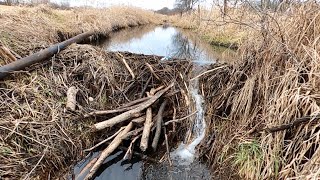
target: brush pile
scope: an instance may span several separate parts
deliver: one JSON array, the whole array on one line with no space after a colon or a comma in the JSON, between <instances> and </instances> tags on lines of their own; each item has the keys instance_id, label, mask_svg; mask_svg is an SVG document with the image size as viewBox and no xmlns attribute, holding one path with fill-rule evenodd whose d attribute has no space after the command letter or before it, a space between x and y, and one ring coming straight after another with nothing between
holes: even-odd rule
<instances>
[{"instance_id":1,"label":"brush pile","mask_svg":"<svg viewBox=\"0 0 320 180\"><path fill-rule=\"evenodd\" d=\"M65 170L84 155L83 150L92 151L98 148L106 148L90 172L93 176L95 170L104 159L124 141L131 142L126 157L131 157L135 143L144 151L156 148L164 142L165 137L169 136L170 142L181 137L177 136L182 131L186 131L183 127L175 129L176 118L187 116L188 108L185 102L188 98L187 91L187 83L192 65L189 61L181 60L160 61L161 57L132 54L127 52L114 52L107 53L89 45L72 45L45 63L31 66L25 71L17 74L0 83L0 174L1 178L44 178L61 176L61 170ZM165 135L162 131L164 127L168 128Z\"/></svg>"},{"instance_id":2,"label":"brush pile","mask_svg":"<svg viewBox=\"0 0 320 180\"><path fill-rule=\"evenodd\" d=\"M207 109L209 129L207 139L214 138L210 146L204 152L217 171L223 172L230 171L231 167L236 167L234 172L243 178L252 179L319 179L320 139L320 125L319 121L320 105L319 73L320 69L319 43L320 27L319 5L312 3L304 4L290 7L285 13L272 13L264 14L264 19L262 29L248 39L246 43L241 46L239 52L243 55L236 65L216 64L211 69L216 69L202 77L207 105Z\"/></svg>"}]
</instances>

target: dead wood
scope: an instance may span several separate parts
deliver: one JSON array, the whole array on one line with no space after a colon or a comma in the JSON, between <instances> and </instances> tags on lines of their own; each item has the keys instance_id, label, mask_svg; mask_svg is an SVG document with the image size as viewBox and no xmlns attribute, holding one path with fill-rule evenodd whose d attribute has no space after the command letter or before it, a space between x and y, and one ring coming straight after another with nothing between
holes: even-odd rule
<instances>
[{"instance_id":1,"label":"dead wood","mask_svg":"<svg viewBox=\"0 0 320 180\"><path fill-rule=\"evenodd\" d=\"M111 136L104 140L100 142L94 146L88 149L84 150L84 152L92 151L93 150L109 141L119 134L124 128L125 127L121 127L118 131Z\"/></svg>"},{"instance_id":2,"label":"dead wood","mask_svg":"<svg viewBox=\"0 0 320 180\"><path fill-rule=\"evenodd\" d=\"M120 58L129 72L131 75L134 80L135 78L135 76L132 70L129 65L126 61L122 54L118 53L116 54L118 55L122 58Z\"/></svg>"},{"instance_id":3,"label":"dead wood","mask_svg":"<svg viewBox=\"0 0 320 180\"><path fill-rule=\"evenodd\" d=\"M140 143L140 148L142 151L146 151L147 147L148 149L148 144L150 132L152 125L152 108L150 107L148 107L146 113L146 121L145 119L144 127L141 140ZM153 96L156 90L155 89L151 89L150 93L148 93L148 97L149 97Z\"/></svg>"},{"instance_id":4,"label":"dead wood","mask_svg":"<svg viewBox=\"0 0 320 180\"><path fill-rule=\"evenodd\" d=\"M140 106L142 104L136 104L150 99L150 97L145 97L143 98L142 98L135 100L123 105L117 109L109 110L104 110L91 112L84 115L84 118L87 118L93 116L105 115L109 114L118 113L124 112L129 110L134 109Z\"/></svg>"},{"instance_id":5,"label":"dead wood","mask_svg":"<svg viewBox=\"0 0 320 180\"><path fill-rule=\"evenodd\" d=\"M169 165L172 166L172 163L170 155L170 151L169 147L168 138L167 134L166 127L164 127L164 131L165 139L166 148L168 159Z\"/></svg>"},{"instance_id":6,"label":"dead wood","mask_svg":"<svg viewBox=\"0 0 320 180\"><path fill-rule=\"evenodd\" d=\"M76 177L76 179L80 179L88 170L90 170L91 167L95 164L98 159L98 157L96 157L92 159L80 172Z\"/></svg>"},{"instance_id":7,"label":"dead wood","mask_svg":"<svg viewBox=\"0 0 320 180\"><path fill-rule=\"evenodd\" d=\"M126 136L126 135L132 128L134 123L130 122L121 133L119 133L106 149L102 152L99 158L92 168L91 169L85 179L91 179L95 176L94 175L99 168L107 157L120 145L122 141Z\"/></svg>"},{"instance_id":8,"label":"dead wood","mask_svg":"<svg viewBox=\"0 0 320 180\"><path fill-rule=\"evenodd\" d=\"M161 130L163 118L163 113L167 103L167 100L165 100L161 105L158 112L157 116L156 129L155 135L152 143L152 147L154 151L157 149L158 142L161 134Z\"/></svg>"},{"instance_id":9,"label":"dead wood","mask_svg":"<svg viewBox=\"0 0 320 180\"><path fill-rule=\"evenodd\" d=\"M89 32L83 33L76 36L67 40L49 47L36 53L8 64L0 67L0 79L2 79L7 76L12 72L21 70L33 64L41 62L48 59L49 58L55 54L61 52L59 51L63 50L70 45L74 43L78 43L91 36L95 34L94 30Z\"/></svg>"},{"instance_id":10,"label":"dead wood","mask_svg":"<svg viewBox=\"0 0 320 180\"><path fill-rule=\"evenodd\" d=\"M173 119L164 123L165 126L170 125L168 124L173 123L181 121L186 119L196 114L198 112L196 111L182 118L178 119L173 118Z\"/></svg>"},{"instance_id":11,"label":"dead wood","mask_svg":"<svg viewBox=\"0 0 320 180\"><path fill-rule=\"evenodd\" d=\"M140 98L142 98L143 97L147 89L152 78L152 76L150 76L146 82L146 83L143 88L142 93L141 91Z\"/></svg>"},{"instance_id":12,"label":"dead wood","mask_svg":"<svg viewBox=\"0 0 320 180\"><path fill-rule=\"evenodd\" d=\"M153 69L153 67L148 63L146 63L147 66L152 74L156 79L160 80L159 76L157 75Z\"/></svg>"},{"instance_id":13,"label":"dead wood","mask_svg":"<svg viewBox=\"0 0 320 180\"><path fill-rule=\"evenodd\" d=\"M173 83L163 90L160 91L153 96L147 101L140 105L140 106L136 108L121 114L108 120L98 123L93 126L93 129L96 131L102 130L106 128L122 122L127 120L130 118L134 117L135 114L140 112L145 109L151 105L157 100L167 91L172 87L173 87L174 83Z\"/></svg>"},{"instance_id":14,"label":"dead wood","mask_svg":"<svg viewBox=\"0 0 320 180\"><path fill-rule=\"evenodd\" d=\"M11 62L18 60L16 58L11 52L8 48L1 44L0 45L0 56L3 56L5 58L4 56L6 56L10 61Z\"/></svg>"},{"instance_id":15,"label":"dead wood","mask_svg":"<svg viewBox=\"0 0 320 180\"><path fill-rule=\"evenodd\" d=\"M320 119L320 115L315 115L317 116L307 116L295 119L295 120L288 124L284 124L277 126L269 127L265 128L255 131L256 132L266 131L267 132L272 133L289 129L295 126L299 125L303 123L307 123L311 121L316 121Z\"/></svg>"},{"instance_id":16,"label":"dead wood","mask_svg":"<svg viewBox=\"0 0 320 180\"><path fill-rule=\"evenodd\" d=\"M78 90L75 86L73 86L69 88L67 92L67 102L66 107L68 110L75 111L76 107L76 97Z\"/></svg>"}]
</instances>

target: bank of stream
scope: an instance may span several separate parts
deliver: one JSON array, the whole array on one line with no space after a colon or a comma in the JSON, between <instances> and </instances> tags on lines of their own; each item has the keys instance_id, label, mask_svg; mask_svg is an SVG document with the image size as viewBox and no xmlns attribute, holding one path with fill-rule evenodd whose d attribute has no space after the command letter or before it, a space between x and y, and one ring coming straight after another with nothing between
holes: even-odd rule
<instances>
[{"instance_id":1,"label":"bank of stream","mask_svg":"<svg viewBox=\"0 0 320 180\"><path fill-rule=\"evenodd\" d=\"M140 156L133 155L132 160L123 160L125 151L120 150L115 152L105 160L103 165L97 173L95 179L184 179L211 179L210 170L206 165L197 159L197 147L204 138L206 131L205 106L198 78L189 80L188 93L192 100L189 105L189 114L195 114L190 118L191 125L186 135L183 142L178 142L174 145L170 143L170 157L173 162L161 162L157 163L146 160ZM151 55L163 56L162 61L169 61L173 58L182 59L188 59L192 60L193 64L192 76L194 77L206 70L209 65L219 61L231 61L235 53L231 50L219 47L214 47L203 41L195 34L188 31L166 26L161 26L157 27L151 26L143 26L134 28L122 30L111 34L110 37L99 45L107 51L120 52L126 51L131 53ZM76 179L82 179L86 176L87 172L83 172L84 167L100 154L98 150L88 156L74 167L72 177L76 177ZM165 156L166 150L161 150L155 155L150 156L156 159L160 159Z\"/></svg>"}]
</instances>

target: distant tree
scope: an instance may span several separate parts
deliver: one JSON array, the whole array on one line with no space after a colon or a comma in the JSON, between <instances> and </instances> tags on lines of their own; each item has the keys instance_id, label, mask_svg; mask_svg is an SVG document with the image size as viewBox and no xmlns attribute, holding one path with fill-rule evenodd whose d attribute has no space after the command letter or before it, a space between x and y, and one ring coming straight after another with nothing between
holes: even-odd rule
<instances>
[{"instance_id":1,"label":"distant tree","mask_svg":"<svg viewBox=\"0 0 320 180\"><path fill-rule=\"evenodd\" d=\"M155 12L158 12L156 13L168 15L171 11L169 8L165 7L161 9Z\"/></svg>"},{"instance_id":2,"label":"distant tree","mask_svg":"<svg viewBox=\"0 0 320 180\"><path fill-rule=\"evenodd\" d=\"M31 0L31 4L46 4L50 3L50 0Z\"/></svg>"},{"instance_id":3,"label":"distant tree","mask_svg":"<svg viewBox=\"0 0 320 180\"><path fill-rule=\"evenodd\" d=\"M176 0L175 3L176 8L178 8L183 11L188 11L193 9L194 5L200 1L201 0Z\"/></svg>"}]
</instances>

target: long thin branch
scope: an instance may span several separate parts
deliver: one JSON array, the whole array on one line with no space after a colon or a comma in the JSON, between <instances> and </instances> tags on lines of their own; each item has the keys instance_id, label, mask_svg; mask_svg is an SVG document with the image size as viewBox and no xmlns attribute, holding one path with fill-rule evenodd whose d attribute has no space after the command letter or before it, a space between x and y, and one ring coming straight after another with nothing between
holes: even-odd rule
<instances>
[{"instance_id":1,"label":"long thin branch","mask_svg":"<svg viewBox=\"0 0 320 180\"><path fill-rule=\"evenodd\" d=\"M102 130L106 128L122 122L127 120L130 118L134 117L135 114L138 113L147 108L151 105L157 100L167 91L172 87L173 87L174 83L168 86L168 87L161 91L160 91L153 96L147 101L140 106L136 108L123 113L108 120L95 124L94 123L93 130L97 131Z\"/></svg>"},{"instance_id":2,"label":"long thin branch","mask_svg":"<svg viewBox=\"0 0 320 180\"><path fill-rule=\"evenodd\" d=\"M320 115L317 115L313 116L307 116L299 118L298 118L290 123L288 124L284 124L277 126L275 126L268 128L269 127L261 129L255 132L267 131L266 132L272 133L289 129L295 126L299 125L303 123L307 123L311 121L318 121L320 119Z\"/></svg>"},{"instance_id":3,"label":"long thin branch","mask_svg":"<svg viewBox=\"0 0 320 180\"><path fill-rule=\"evenodd\" d=\"M121 127L118 131L111 136L104 140L100 142L94 146L88 149L85 149L84 152L86 152L91 151L95 149L103 144L104 144L112 139L120 133L124 128L125 127Z\"/></svg>"},{"instance_id":4,"label":"long thin branch","mask_svg":"<svg viewBox=\"0 0 320 180\"><path fill-rule=\"evenodd\" d=\"M99 158L91 169L87 175L85 179L92 179L97 171L103 163L106 158L120 145L122 141L126 136L126 135L132 128L134 123L130 122L121 133L119 133L106 149L102 152Z\"/></svg>"},{"instance_id":5,"label":"long thin branch","mask_svg":"<svg viewBox=\"0 0 320 180\"><path fill-rule=\"evenodd\" d=\"M158 112L157 116L156 129L155 135L153 140L152 145L153 150L156 150L157 148L158 142L161 134L161 130L163 118L163 113L165 108L168 101L167 98L161 105Z\"/></svg>"}]
</instances>

